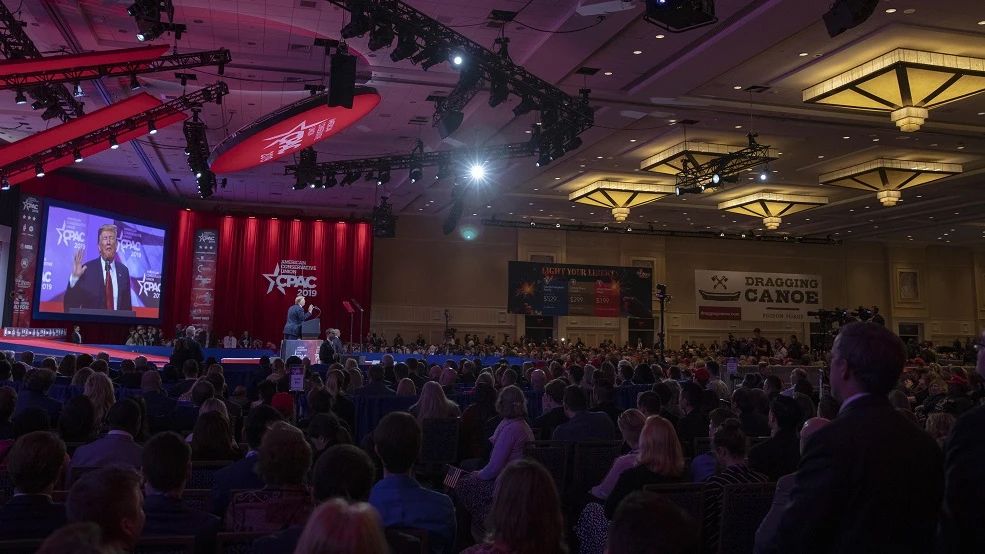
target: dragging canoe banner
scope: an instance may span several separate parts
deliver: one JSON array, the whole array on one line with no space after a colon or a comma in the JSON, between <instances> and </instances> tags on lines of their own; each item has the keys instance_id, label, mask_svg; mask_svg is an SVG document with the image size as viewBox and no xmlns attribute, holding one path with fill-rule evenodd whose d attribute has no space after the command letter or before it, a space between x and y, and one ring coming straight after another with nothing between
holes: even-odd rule
<instances>
[{"instance_id":1,"label":"dragging canoe banner","mask_svg":"<svg viewBox=\"0 0 985 554\"><path fill-rule=\"evenodd\" d=\"M808 312L822 308L821 277L816 275L730 271L695 270L695 285L696 303L699 319L759 321L802 321L809 320Z\"/></svg>"}]
</instances>

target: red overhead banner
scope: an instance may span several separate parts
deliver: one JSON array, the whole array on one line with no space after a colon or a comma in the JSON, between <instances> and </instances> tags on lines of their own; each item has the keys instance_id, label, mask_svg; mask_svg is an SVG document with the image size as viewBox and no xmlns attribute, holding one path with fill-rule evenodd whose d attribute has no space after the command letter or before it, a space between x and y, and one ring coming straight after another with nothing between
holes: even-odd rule
<instances>
[{"instance_id":1,"label":"red overhead banner","mask_svg":"<svg viewBox=\"0 0 985 554\"><path fill-rule=\"evenodd\" d=\"M133 69L145 69L148 64L168 51L169 45L156 45L127 49L52 56L6 61L0 63L0 77L28 73L47 73L50 80L52 73L61 73L68 72L82 80L102 77L95 69L79 73L78 68L90 66L112 64L133 64ZM23 85L27 86L40 82L45 82L44 78L38 77L27 77Z\"/></svg>"}]
</instances>

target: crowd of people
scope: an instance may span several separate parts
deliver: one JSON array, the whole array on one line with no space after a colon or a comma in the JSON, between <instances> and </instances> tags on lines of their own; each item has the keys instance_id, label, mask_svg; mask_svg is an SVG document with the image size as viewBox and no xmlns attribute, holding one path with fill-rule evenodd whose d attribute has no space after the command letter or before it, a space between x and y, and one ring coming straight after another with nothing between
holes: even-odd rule
<instances>
[{"instance_id":1,"label":"crowd of people","mask_svg":"<svg viewBox=\"0 0 985 554\"><path fill-rule=\"evenodd\" d=\"M985 552L981 501L985 452L985 349L976 348L976 370L914 360L901 339L879 325L857 322L841 329L825 367L793 369L787 382L765 365L729 380L715 351L679 351L673 365L610 346L554 351L545 361L484 366L469 358L430 365L414 358L396 364L391 355L363 371L352 358L321 371L302 360L264 359L245 388L229 391L221 364L202 362L194 330L181 337L182 355L160 370L141 356L110 368L108 356L68 355L59 360L6 351L0 362L0 482L10 483L14 494L0 510L0 540L41 539L40 553L131 551L142 537L194 536L196 553L214 553L218 532L245 532L264 536L252 544L253 553L408 552L499 554L717 552L726 490L736 484L777 483L772 508L756 530L755 552ZM529 452L538 439L564 444L621 440L623 449L596 483L562 483ZM459 421L455 461L445 481L420 465L429 421L449 418ZM385 414L368 434L356 437L358 397L399 395L417 396L410 408ZM700 521L648 486L704 483ZM207 509L191 508L185 499L196 463L216 463ZM292 392L286 366L305 365L304 392ZM46 395L54 384L78 385L80 393L62 402ZM614 400L620 387L634 387L635 405L618 407ZM531 418L530 397L540 402L539 417ZM119 397L117 389L140 389L140 394ZM296 395L303 393L307 410L299 413ZM823 376L815 387L810 372ZM470 394L468 406L455 400Z\"/></svg>"}]
</instances>

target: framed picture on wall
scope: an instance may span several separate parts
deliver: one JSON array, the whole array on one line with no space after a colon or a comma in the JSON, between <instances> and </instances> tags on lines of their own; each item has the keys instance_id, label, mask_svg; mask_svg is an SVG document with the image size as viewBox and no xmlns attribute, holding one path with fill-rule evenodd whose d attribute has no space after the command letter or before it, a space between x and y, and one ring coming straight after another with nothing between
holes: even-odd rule
<instances>
[{"instance_id":1,"label":"framed picture on wall","mask_svg":"<svg viewBox=\"0 0 985 554\"><path fill-rule=\"evenodd\" d=\"M896 270L895 289L896 301L899 303L918 303L922 302L920 286L920 280L918 270L907 268L899 268Z\"/></svg>"}]
</instances>

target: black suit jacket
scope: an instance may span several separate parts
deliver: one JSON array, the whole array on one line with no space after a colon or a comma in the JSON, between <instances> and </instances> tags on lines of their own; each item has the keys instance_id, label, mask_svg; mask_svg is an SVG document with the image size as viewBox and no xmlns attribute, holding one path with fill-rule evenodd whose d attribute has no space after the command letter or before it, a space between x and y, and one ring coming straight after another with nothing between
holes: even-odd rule
<instances>
[{"instance_id":1,"label":"black suit jacket","mask_svg":"<svg viewBox=\"0 0 985 554\"><path fill-rule=\"evenodd\" d=\"M75 332L73 331L70 336L70 342L76 344L81 344L82 342L82 338L80 333L79 332Z\"/></svg>"},{"instance_id":2,"label":"black suit jacket","mask_svg":"<svg viewBox=\"0 0 985 554\"><path fill-rule=\"evenodd\" d=\"M229 501L230 491L240 489L255 490L262 489L266 484L263 480L254 470L258 457L254 455L245 457L216 472L213 479L212 493L213 507L212 513L222 520L224 518Z\"/></svg>"},{"instance_id":3,"label":"black suit jacket","mask_svg":"<svg viewBox=\"0 0 985 554\"><path fill-rule=\"evenodd\" d=\"M958 419L945 446L945 459L946 481L944 506L941 524L938 551L944 553L985 552L985 502L985 436L985 407L978 407L966 413Z\"/></svg>"},{"instance_id":4,"label":"black suit jacket","mask_svg":"<svg viewBox=\"0 0 985 554\"><path fill-rule=\"evenodd\" d=\"M767 417L755 412L744 412L739 415L739 418L743 432L749 437L759 437L768 436L772 433L769 426Z\"/></svg>"},{"instance_id":5,"label":"black suit jacket","mask_svg":"<svg viewBox=\"0 0 985 554\"><path fill-rule=\"evenodd\" d=\"M311 317L311 313L307 311L298 304L294 304L289 309L287 313L287 320L283 332L284 335L289 335L299 337L301 333L301 324Z\"/></svg>"},{"instance_id":6,"label":"black suit jacket","mask_svg":"<svg viewBox=\"0 0 985 554\"><path fill-rule=\"evenodd\" d=\"M198 342L190 338L186 338L186 344L189 350L189 358L195 360L201 364L204 360L204 356L203 352L202 347ZM208 368L202 368L204 370ZM181 369L179 366L179 371Z\"/></svg>"},{"instance_id":7,"label":"black suit jacket","mask_svg":"<svg viewBox=\"0 0 985 554\"><path fill-rule=\"evenodd\" d=\"M74 287L67 285L63 303L66 311L71 308L106 309L106 294L104 281L105 271L102 258L97 258L84 264L85 270ZM129 270L121 261L117 260L114 263L117 285L117 310L131 310L130 281Z\"/></svg>"},{"instance_id":8,"label":"black suit jacket","mask_svg":"<svg viewBox=\"0 0 985 554\"><path fill-rule=\"evenodd\" d=\"M676 430L681 443L684 455L689 457L693 456L693 442L696 437L701 437L708 436L709 419L708 415L701 411L696 409L679 419Z\"/></svg>"},{"instance_id":9,"label":"black suit jacket","mask_svg":"<svg viewBox=\"0 0 985 554\"><path fill-rule=\"evenodd\" d=\"M195 537L195 554L212 554L215 548L216 534L222 530L222 522L215 515L188 507L179 499L157 494L150 494L145 499L143 510L146 516L146 520L141 537L160 537L190 535Z\"/></svg>"},{"instance_id":10,"label":"black suit jacket","mask_svg":"<svg viewBox=\"0 0 985 554\"><path fill-rule=\"evenodd\" d=\"M938 518L944 490L942 453L936 443L925 431L897 412L884 395L872 395L859 398L850 403L835 420L815 433L806 443L789 502L780 524L775 545L778 552L804 554L829 553L890 552L897 554L933 552Z\"/></svg>"},{"instance_id":11,"label":"black suit jacket","mask_svg":"<svg viewBox=\"0 0 985 554\"><path fill-rule=\"evenodd\" d=\"M540 437L544 440L550 440L553 436L554 430L561 425L570 421L562 407L556 407L536 418L531 425L532 428L538 428L541 430Z\"/></svg>"},{"instance_id":12,"label":"black suit jacket","mask_svg":"<svg viewBox=\"0 0 985 554\"><path fill-rule=\"evenodd\" d=\"M62 403L43 394L28 390L22 389L18 394L17 400L13 414L15 418L24 410L31 407L36 407L44 409L49 415L50 419L53 424L58 421L62 408Z\"/></svg>"},{"instance_id":13,"label":"black suit jacket","mask_svg":"<svg viewBox=\"0 0 985 554\"><path fill-rule=\"evenodd\" d=\"M146 403L148 418L160 417L167 417L173 412L177 404L176 400L155 391L146 391L142 395Z\"/></svg>"},{"instance_id":14,"label":"black suit jacket","mask_svg":"<svg viewBox=\"0 0 985 554\"><path fill-rule=\"evenodd\" d=\"M67 519L64 504L54 504L50 497L42 495L23 495L14 497L0 509L0 540L14 540L37 539L45 538L59 528L67 524Z\"/></svg>"},{"instance_id":15,"label":"black suit jacket","mask_svg":"<svg viewBox=\"0 0 985 554\"><path fill-rule=\"evenodd\" d=\"M748 465L752 469L768 476L770 481L775 481L785 475L793 473L797 470L800 459L799 439L794 431L785 431L781 430L771 438L751 448L748 454Z\"/></svg>"}]
</instances>

